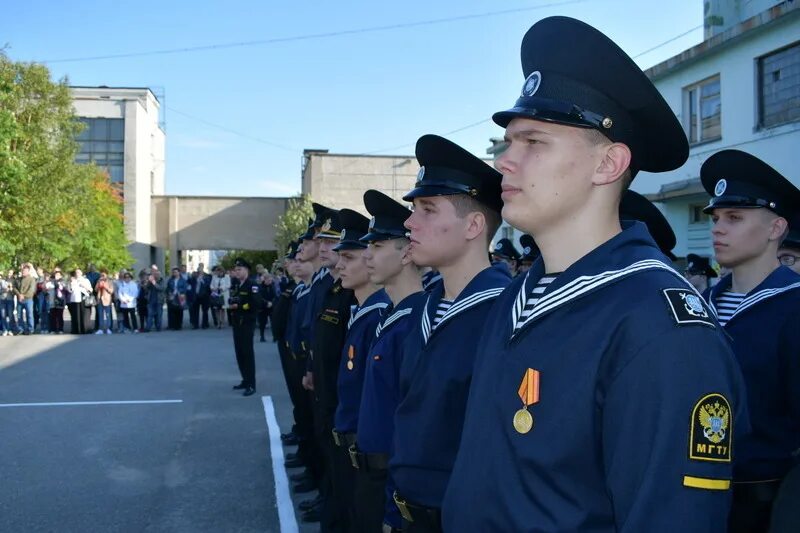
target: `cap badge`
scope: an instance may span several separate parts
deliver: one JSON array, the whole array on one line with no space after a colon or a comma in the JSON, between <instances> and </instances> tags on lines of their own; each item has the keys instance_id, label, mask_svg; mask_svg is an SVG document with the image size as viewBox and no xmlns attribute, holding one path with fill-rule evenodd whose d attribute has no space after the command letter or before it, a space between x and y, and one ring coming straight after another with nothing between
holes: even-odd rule
<instances>
[{"instance_id":1,"label":"cap badge","mask_svg":"<svg viewBox=\"0 0 800 533\"><path fill-rule=\"evenodd\" d=\"M418 182L422 180L424 178L425 172L425 167L423 166L421 166L418 172L417 176L417 180Z\"/></svg>"},{"instance_id":2,"label":"cap badge","mask_svg":"<svg viewBox=\"0 0 800 533\"><path fill-rule=\"evenodd\" d=\"M321 227L321 232L325 232L329 230L330 230L331 226L332 223L331 218L327 218L324 223Z\"/></svg>"},{"instance_id":3,"label":"cap badge","mask_svg":"<svg viewBox=\"0 0 800 533\"><path fill-rule=\"evenodd\" d=\"M527 77L523 87L522 94L523 97L530 97L534 95L538 90L541 84L542 78L540 71L534 71Z\"/></svg>"},{"instance_id":4,"label":"cap badge","mask_svg":"<svg viewBox=\"0 0 800 533\"><path fill-rule=\"evenodd\" d=\"M368 228L371 233L375 225L376 219L375 217L372 217L369 224L369 228Z\"/></svg>"},{"instance_id":5,"label":"cap badge","mask_svg":"<svg viewBox=\"0 0 800 533\"><path fill-rule=\"evenodd\" d=\"M525 247L523 251L524 253L524 255L530 255L531 251L531 248L529 247Z\"/></svg>"},{"instance_id":6,"label":"cap badge","mask_svg":"<svg viewBox=\"0 0 800 533\"><path fill-rule=\"evenodd\" d=\"M717 183L714 190L714 195L718 197L724 194L727 188L727 181L724 179L720 179Z\"/></svg>"},{"instance_id":7,"label":"cap badge","mask_svg":"<svg viewBox=\"0 0 800 533\"><path fill-rule=\"evenodd\" d=\"M344 229L343 228L340 237L340 241L344 241L345 240L346 230Z\"/></svg>"},{"instance_id":8,"label":"cap badge","mask_svg":"<svg viewBox=\"0 0 800 533\"><path fill-rule=\"evenodd\" d=\"M503 247L502 243L498 243L495 248L497 250L501 250Z\"/></svg>"}]
</instances>

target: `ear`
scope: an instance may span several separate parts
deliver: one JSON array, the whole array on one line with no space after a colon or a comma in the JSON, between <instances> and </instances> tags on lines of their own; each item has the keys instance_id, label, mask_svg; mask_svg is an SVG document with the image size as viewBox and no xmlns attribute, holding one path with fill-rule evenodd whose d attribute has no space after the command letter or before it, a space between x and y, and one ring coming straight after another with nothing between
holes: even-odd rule
<instances>
[{"instance_id":1,"label":"ear","mask_svg":"<svg viewBox=\"0 0 800 533\"><path fill-rule=\"evenodd\" d=\"M486 228L486 220L484 214L478 211L475 211L468 214L465 218L465 236L466 240L471 241L482 236L485 228Z\"/></svg>"},{"instance_id":2,"label":"ear","mask_svg":"<svg viewBox=\"0 0 800 533\"><path fill-rule=\"evenodd\" d=\"M411 259L410 247L410 243L405 245L402 249L401 263L403 267L414 262Z\"/></svg>"},{"instance_id":3,"label":"ear","mask_svg":"<svg viewBox=\"0 0 800 533\"><path fill-rule=\"evenodd\" d=\"M782 241L788 229L788 223L786 219L777 215L771 222L770 225L769 241L778 241L778 245Z\"/></svg>"},{"instance_id":4,"label":"ear","mask_svg":"<svg viewBox=\"0 0 800 533\"><path fill-rule=\"evenodd\" d=\"M600 152L600 160L592 180L593 185L605 185L613 183L619 180L630 166L632 156L630 149L627 145L620 143L612 143L605 145L598 145L597 147Z\"/></svg>"}]
</instances>

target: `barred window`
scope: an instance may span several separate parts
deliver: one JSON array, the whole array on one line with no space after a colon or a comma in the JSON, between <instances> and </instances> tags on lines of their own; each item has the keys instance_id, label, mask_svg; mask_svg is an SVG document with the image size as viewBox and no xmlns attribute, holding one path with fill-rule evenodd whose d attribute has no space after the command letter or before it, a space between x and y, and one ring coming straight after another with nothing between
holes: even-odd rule
<instances>
[{"instance_id":1,"label":"barred window","mask_svg":"<svg viewBox=\"0 0 800 533\"><path fill-rule=\"evenodd\" d=\"M767 128L799 120L800 116L800 43L798 43L760 58L758 62L759 90L759 127Z\"/></svg>"}]
</instances>

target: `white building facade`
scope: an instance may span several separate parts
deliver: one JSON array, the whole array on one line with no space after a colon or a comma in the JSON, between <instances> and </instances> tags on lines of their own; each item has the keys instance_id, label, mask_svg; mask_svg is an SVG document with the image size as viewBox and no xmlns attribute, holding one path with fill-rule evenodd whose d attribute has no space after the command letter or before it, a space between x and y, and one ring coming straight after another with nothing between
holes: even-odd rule
<instances>
[{"instance_id":1,"label":"white building facade","mask_svg":"<svg viewBox=\"0 0 800 533\"><path fill-rule=\"evenodd\" d=\"M139 269L154 263L162 265L164 260L163 250L151 246L152 230L151 196L164 194L165 180L165 133L159 121L160 103L152 91L146 88L71 87L75 113L87 126L77 139L81 147L76 161L82 163L94 162L98 167L106 169L112 182L119 186L124 198L124 223L130 251L135 260L134 268Z\"/></svg>"},{"instance_id":2,"label":"white building facade","mask_svg":"<svg viewBox=\"0 0 800 533\"><path fill-rule=\"evenodd\" d=\"M794 183L800 186L800 4L793 2L757 1L748 2L747 9L740 12L734 9L736 2L711 2L720 6L719 15L712 10L706 17L706 41L647 70L649 76L682 123L690 141L690 157L686 164L676 171L659 174L639 173L631 188L645 194L659 205L676 233L677 243L674 254L683 258L689 253L713 257L710 219L701 212L709 199L699 181L701 164L713 153L726 149L738 149L755 155L775 168Z\"/></svg>"}]
</instances>

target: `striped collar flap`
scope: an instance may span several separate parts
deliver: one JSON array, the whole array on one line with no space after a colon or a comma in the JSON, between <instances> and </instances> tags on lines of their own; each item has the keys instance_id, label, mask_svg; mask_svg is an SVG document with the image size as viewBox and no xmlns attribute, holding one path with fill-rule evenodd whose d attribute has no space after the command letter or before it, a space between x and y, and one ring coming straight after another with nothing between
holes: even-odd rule
<instances>
[{"instance_id":1,"label":"striped collar flap","mask_svg":"<svg viewBox=\"0 0 800 533\"><path fill-rule=\"evenodd\" d=\"M766 300L791 290L800 289L800 276L784 265L775 270L760 284L754 289L748 293L728 320L728 324L738 315L755 305ZM716 313L717 310L717 299L726 291L731 289L732 283L732 275L728 274L720 280L720 282L711 289L709 302Z\"/></svg>"}]
</instances>

